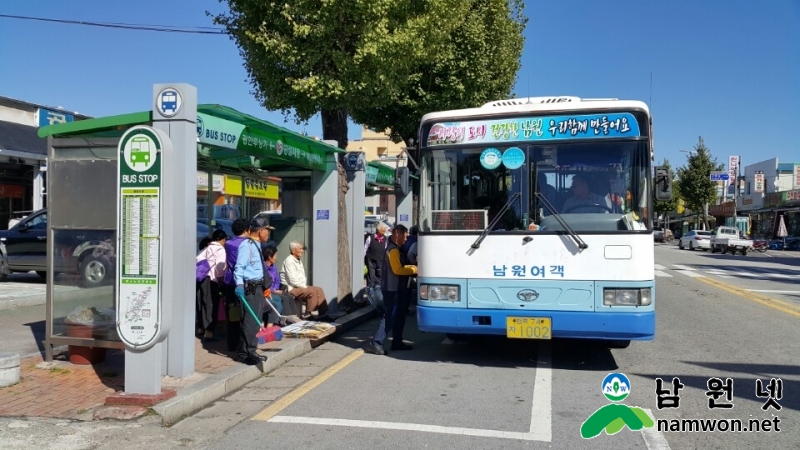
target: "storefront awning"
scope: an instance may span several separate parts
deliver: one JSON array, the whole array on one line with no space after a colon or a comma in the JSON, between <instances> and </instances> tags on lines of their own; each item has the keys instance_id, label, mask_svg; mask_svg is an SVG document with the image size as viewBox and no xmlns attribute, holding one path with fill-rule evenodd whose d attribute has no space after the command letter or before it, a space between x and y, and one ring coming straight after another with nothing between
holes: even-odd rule
<instances>
[{"instance_id":1,"label":"storefront awning","mask_svg":"<svg viewBox=\"0 0 800 450\"><path fill-rule=\"evenodd\" d=\"M253 168L265 170L327 170L327 159L329 154L344 153L342 149L289 130L221 105L211 104L198 105L197 129L198 139L198 155L215 160L221 167L236 169ZM98 137L120 137L129 127L152 123L152 112L147 111L121 115L90 119L47 126L38 129L38 137L45 138L49 136L58 137L87 136Z\"/></svg>"}]
</instances>

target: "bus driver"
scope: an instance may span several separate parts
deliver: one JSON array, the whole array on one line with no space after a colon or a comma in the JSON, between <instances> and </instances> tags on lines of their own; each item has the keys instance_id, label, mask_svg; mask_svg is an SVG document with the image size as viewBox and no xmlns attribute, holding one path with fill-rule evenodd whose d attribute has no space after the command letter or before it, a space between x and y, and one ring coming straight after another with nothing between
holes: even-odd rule
<instances>
[{"instance_id":1,"label":"bus driver","mask_svg":"<svg viewBox=\"0 0 800 450\"><path fill-rule=\"evenodd\" d=\"M562 210L562 214L577 213L610 213L612 209L610 200L607 196L603 197L590 191L589 186L588 179L585 174L578 173L572 176L572 184L571 188L573 196L566 200Z\"/></svg>"}]
</instances>

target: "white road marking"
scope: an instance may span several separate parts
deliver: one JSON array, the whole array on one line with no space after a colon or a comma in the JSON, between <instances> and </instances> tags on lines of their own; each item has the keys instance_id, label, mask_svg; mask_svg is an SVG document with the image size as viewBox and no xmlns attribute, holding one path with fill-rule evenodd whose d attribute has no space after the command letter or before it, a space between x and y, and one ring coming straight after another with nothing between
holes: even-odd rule
<instances>
[{"instance_id":1,"label":"white road marking","mask_svg":"<svg viewBox=\"0 0 800 450\"><path fill-rule=\"evenodd\" d=\"M530 433L514 432L453 427L420 424L342 419L301 417L293 416L275 416L268 421L274 423L308 424L313 425L338 426L361 428L384 429L392 430L425 432L455 435L510 439L532 441L538 441L543 440Z\"/></svg>"},{"instance_id":2,"label":"white road marking","mask_svg":"<svg viewBox=\"0 0 800 450\"><path fill-rule=\"evenodd\" d=\"M749 289L747 290L751 292L764 293L768 293L787 294L800 294L800 291L784 290L765 290Z\"/></svg>"},{"instance_id":3,"label":"white road marking","mask_svg":"<svg viewBox=\"0 0 800 450\"><path fill-rule=\"evenodd\" d=\"M661 270L657 270L654 272L656 276L661 277L673 277L672 275Z\"/></svg>"},{"instance_id":4,"label":"white road marking","mask_svg":"<svg viewBox=\"0 0 800 450\"><path fill-rule=\"evenodd\" d=\"M668 269L664 266L659 264L655 264L655 269L658 270L663 270L661 271Z\"/></svg>"},{"instance_id":5,"label":"white road marking","mask_svg":"<svg viewBox=\"0 0 800 450\"><path fill-rule=\"evenodd\" d=\"M674 268L680 270L690 271L694 271L697 269L688 266L682 265L673 265Z\"/></svg>"},{"instance_id":6,"label":"white road marking","mask_svg":"<svg viewBox=\"0 0 800 450\"><path fill-rule=\"evenodd\" d=\"M535 441L551 442L552 436L552 380L551 357L549 350L540 352L536 365L531 413L531 423L529 432L515 432L431 425L408 423L356 420L345 419L286 416L277 415L270 418L267 422L334 426L426 432L444 434Z\"/></svg>"},{"instance_id":7,"label":"white road marking","mask_svg":"<svg viewBox=\"0 0 800 450\"><path fill-rule=\"evenodd\" d=\"M699 278L706 277L703 275L695 272L689 271L681 271L681 273L687 276L694 278Z\"/></svg>"},{"instance_id":8,"label":"white road marking","mask_svg":"<svg viewBox=\"0 0 800 450\"><path fill-rule=\"evenodd\" d=\"M552 379L551 358L549 350L540 350L537 359L531 413L531 424L529 434L536 437L536 440L551 442L552 434L552 412L551 385Z\"/></svg>"},{"instance_id":9,"label":"white road marking","mask_svg":"<svg viewBox=\"0 0 800 450\"><path fill-rule=\"evenodd\" d=\"M658 431L657 422L650 409L643 409L648 416L653 420L654 426L650 428L644 428L641 430L646 446L650 450L671 450L671 449L664 436L662 433Z\"/></svg>"}]
</instances>

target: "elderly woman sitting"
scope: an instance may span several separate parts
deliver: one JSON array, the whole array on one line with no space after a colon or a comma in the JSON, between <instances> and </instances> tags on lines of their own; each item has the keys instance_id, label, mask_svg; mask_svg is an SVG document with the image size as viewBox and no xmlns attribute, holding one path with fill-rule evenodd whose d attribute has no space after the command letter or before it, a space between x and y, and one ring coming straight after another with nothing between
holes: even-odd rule
<instances>
[{"instance_id":1,"label":"elderly woman sitting","mask_svg":"<svg viewBox=\"0 0 800 450\"><path fill-rule=\"evenodd\" d=\"M307 279L304 267L301 259L304 252L304 246L296 241L290 242L290 254L285 260L282 266L280 273L281 284L287 286L288 292L294 296L294 298L305 305L305 313L309 313L314 316L323 315L327 312L328 306L324 292L321 288L307 285Z\"/></svg>"}]
</instances>

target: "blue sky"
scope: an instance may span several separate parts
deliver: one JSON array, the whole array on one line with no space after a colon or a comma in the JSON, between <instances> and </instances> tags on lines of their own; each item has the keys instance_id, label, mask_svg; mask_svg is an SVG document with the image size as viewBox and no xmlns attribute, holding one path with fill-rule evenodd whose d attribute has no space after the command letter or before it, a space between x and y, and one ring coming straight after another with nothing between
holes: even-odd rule
<instances>
[{"instance_id":1,"label":"blue sky","mask_svg":"<svg viewBox=\"0 0 800 450\"><path fill-rule=\"evenodd\" d=\"M800 2L793 0L702 2L691 0L659 1L564 1L528 1L525 9L530 20L515 94L519 95L568 95L646 100L652 107L657 160L667 157L674 165L684 163L686 155L678 151L692 149L700 135L721 163L730 155L742 155L744 166L776 155L783 162L800 162L800 106ZM65 108L96 117L150 109L151 85L158 82L188 82L198 87L200 102L223 104L300 132L304 126L286 123L281 113L265 111L250 94L251 87L236 46L225 36L146 32L13 20L0 18L0 95ZM140 0L135 2L4 0L0 4L0 13L75 20L185 26L214 26L204 12L221 12L226 5L215 0ZM310 135L322 135L317 117L305 127ZM351 126L350 139L360 137L360 127Z\"/></svg>"}]
</instances>

